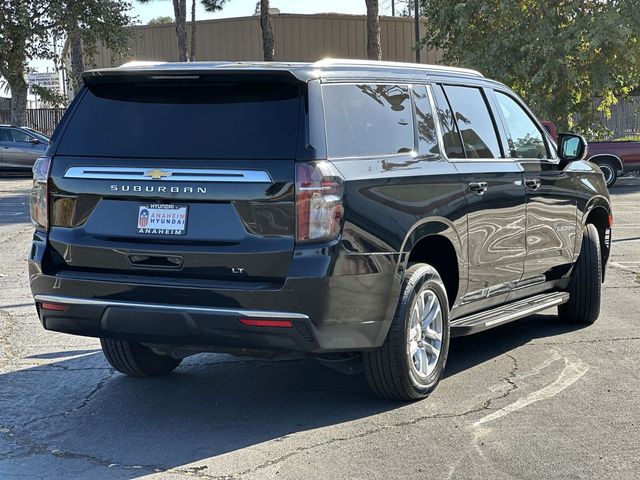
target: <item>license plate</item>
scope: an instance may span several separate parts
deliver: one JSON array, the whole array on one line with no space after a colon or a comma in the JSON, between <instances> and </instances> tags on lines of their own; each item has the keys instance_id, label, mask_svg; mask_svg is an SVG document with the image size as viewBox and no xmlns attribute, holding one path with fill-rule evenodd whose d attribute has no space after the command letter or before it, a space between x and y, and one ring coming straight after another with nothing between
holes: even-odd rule
<instances>
[{"instance_id":1,"label":"license plate","mask_svg":"<svg viewBox=\"0 0 640 480\"><path fill-rule=\"evenodd\" d=\"M158 235L183 235L186 233L187 209L187 205L151 204L149 205L143 205L139 206L137 225L137 230L138 234Z\"/></svg>"}]
</instances>

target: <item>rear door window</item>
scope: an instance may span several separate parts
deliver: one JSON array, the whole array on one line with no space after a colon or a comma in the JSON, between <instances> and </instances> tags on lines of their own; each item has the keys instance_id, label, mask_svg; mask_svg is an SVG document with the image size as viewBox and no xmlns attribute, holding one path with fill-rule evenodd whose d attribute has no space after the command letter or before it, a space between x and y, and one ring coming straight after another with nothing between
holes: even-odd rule
<instances>
[{"instance_id":1,"label":"rear door window","mask_svg":"<svg viewBox=\"0 0 640 480\"><path fill-rule=\"evenodd\" d=\"M449 86L444 86L445 92L455 116L457 126L460 132L466 153L467 158L501 158L501 153L493 120L482 92L480 88L461 86Z\"/></svg>"},{"instance_id":2,"label":"rear door window","mask_svg":"<svg viewBox=\"0 0 640 480\"><path fill-rule=\"evenodd\" d=\"M300 101L300 86L291 82L250 80L228 81L218 79L210 82L172 83L145 82L127 82L96 85L89 87L74 113L60 141L58 155L83 156L173 158L285 159L296 157Z\"/></svg>"},{"instance_id":3,"label":"rear door window","mask_svg":"<svg viewBox=\"0 0 640 480\"><path fill-rule=\"evenodd\" d=\"M412 106L408 86L385 84L337 84L324 86L323 91L328 153L330 157L347 157L377 155L388 155L414 151L414 132Z\"/></svg>"}]
</instances>

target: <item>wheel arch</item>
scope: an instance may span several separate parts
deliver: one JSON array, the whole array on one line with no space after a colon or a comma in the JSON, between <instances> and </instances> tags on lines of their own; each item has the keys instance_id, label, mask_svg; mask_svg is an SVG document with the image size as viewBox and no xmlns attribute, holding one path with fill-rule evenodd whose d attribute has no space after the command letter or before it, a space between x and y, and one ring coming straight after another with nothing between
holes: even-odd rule
<instances>
[{"instance_id":1,"label":"wheel arch","mask_svg":"<svg viewBox=\"0 0 640 480\"><path fill-rule=\"evenodd\" d=\"M576 259L580 252L582 240L582 233L587 224L592 224L597 228L601 250L602 272L604 282L605 268L609 257L611 242L611 234L610 217L612 212L610 204L606 198L598 196L593 198L589 203L582 218L580 234L576 239Z\"/></svg>"},{"instance_id":2,"label":"wheel arch","mask_svg":"<svg viewBox=\"0 0 640 480\"><path fill-rule=\"evenodd\" d=\"M466 291L467 286L466 277L466 257L461 239L455 224L446 218L438 217L433 217L424 220L415 225L407 235L401 249L402 256L399 265L399 271L402 279L409 263L428 263L436 269L442 278L447 293L450 309Z\"/></svg>"},{"instance_id":3,"label":"wheel arch","mask_svg":"<svg viewBox=\"0 0 640 480\"><path fill-rule=\"evenodd\" d=\"M593 163L597 163L594 159L611 160L619 166L619 171L623 173L624 173L624 164L621 159L617 156L613 154L597 154L588 158L588 162L589 161Z\"/></svg>"}]
</instances>

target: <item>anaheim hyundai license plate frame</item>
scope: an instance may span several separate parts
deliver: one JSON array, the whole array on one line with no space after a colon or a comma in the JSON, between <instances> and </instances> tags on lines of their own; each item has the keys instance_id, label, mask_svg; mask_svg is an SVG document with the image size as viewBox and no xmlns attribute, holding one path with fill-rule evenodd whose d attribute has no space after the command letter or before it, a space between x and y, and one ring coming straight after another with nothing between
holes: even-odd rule
<instances>
[{"instance_id":1,"label":"anaheim hyundai license plate frame","mask_svg":"<svg viewBox=\"0 0 640 480\"><path fill-rule=\"evenodd\" d=\"M186 230L188 215L188 205L164 204L144 204L139 206L137 218L137 233L142 235L173 236L182 236L186 234Z\"/></svg>"}]
</instances>

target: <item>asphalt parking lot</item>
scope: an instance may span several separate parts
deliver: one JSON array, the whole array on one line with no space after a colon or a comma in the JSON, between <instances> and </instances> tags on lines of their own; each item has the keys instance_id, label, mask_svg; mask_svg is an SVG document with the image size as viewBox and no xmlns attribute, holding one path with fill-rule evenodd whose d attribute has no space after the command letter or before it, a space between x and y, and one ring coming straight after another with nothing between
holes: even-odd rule
<instances>
[{"instance_id":1,"label":"asphalt parking lot","mask_svg":"<svg viewBox=\"0 0 640 480\"><path fill-rule=\"evenodd\" d=\"M30 295L25 262L32 228L28 219L27 195L30 179L0 177L0 478L129 479L235 478L242 479L358 479L425 478L532 479L559 478L638 479L640 473L640 178L621 178L612 190L615 219L613 250L605 284L601 318L586 329L560 324L554 310L474 336L453 340L445 379L429 399L414 404L380 401L370 394L363 378L341 375L310 360L267 361L219 355L200 355L187 359L172 376L160 379L132 379L113 372L104 359L97 340L47 332L41 328Z\"/></svg>"}]
</instances>

